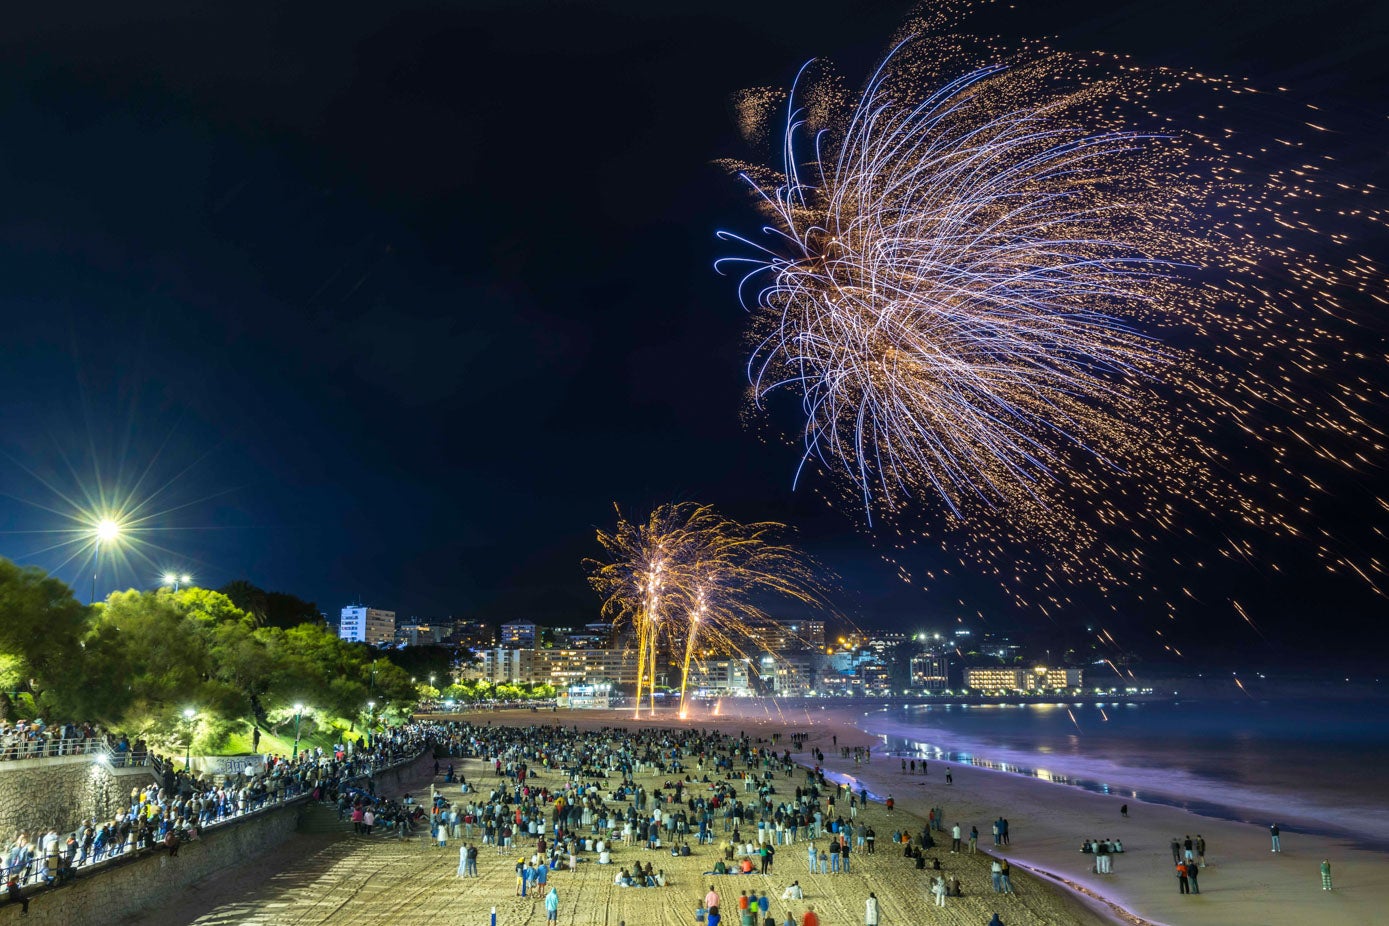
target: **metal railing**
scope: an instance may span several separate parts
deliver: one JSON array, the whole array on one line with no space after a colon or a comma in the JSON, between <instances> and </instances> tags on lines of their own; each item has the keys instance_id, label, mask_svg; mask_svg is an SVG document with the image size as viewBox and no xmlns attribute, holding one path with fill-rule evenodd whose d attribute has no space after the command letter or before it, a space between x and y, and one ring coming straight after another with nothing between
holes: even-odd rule
<instances>
[{"instance_id":1,"label":"metal railing","mask_svg":"<svg viewBox=\"0 0 1389 926\"><path fill-rule=\"evenodd\" d=\"M312 788L287 780L282 790L271 789L249 801L228 801L194 821L201 839L203 834L309 797ZM169 850L159 842L149 846L137 845L133 831L118 842L85 851L79 844L70 864L72 872L108 867L121 860ZM46 865L39 838L31 848L28 857L14 858L10 847L5 847L4 857L0 855L0 872L25 887L60 886ZM419 760L431 746L421 743L418 750L384 761L374 758L341 779L342 784L363 779ZM99 738L87 738L89 748L85 754L103 757L108 764L118 767L118 759L123 755L129 761L130 753L119 753ZM144 763L151 758L146 754L140 757Z\"/></svg>"},{"instance_id":2,"label":"metal railing","mask_svg":"<svg viewBox=\"0 0 1389 926\"><path fill-rule=\"evenodd\" d=\"M99 735L89 737L67 738L0 738L0 761L19 761L77 755L87 755L107 751L116 755L116 750L108 745L104 737ZM124 756L130 756L130 751L125 751Z\"/></svg>"}]
</instances>

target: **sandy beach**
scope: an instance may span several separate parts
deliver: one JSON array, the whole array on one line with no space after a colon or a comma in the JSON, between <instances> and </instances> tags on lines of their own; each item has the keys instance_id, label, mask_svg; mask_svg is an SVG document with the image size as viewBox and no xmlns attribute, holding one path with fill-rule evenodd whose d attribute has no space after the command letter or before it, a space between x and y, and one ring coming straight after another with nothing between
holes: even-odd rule
<instances>
[{"instance_id":1,"label":"sandy beach","mask_svg":"<svg viewBox=\"0 0 1389 926\"><path fill-rule=\"evenodd\" d=\"M1160 926L1224 926L1235 923L1299 926L1314 921L1358 926L1385 923L1389 900L1389 855L1356 847L1347 841L1283 831L1281 853L1273 854L1266 827L1204 817L1178 808L1098 794L1044 780L971 766L951 766L953 786L943 782L947 764L931 762L928 777L902 775L899 759L887 757L858 768L826 752L826 769L857 776L874 792L893 795L898 805L922 814L932 805L945 808L947 825L979 826L982 842L991 841L990 824L1001 815L1009 818L1012 845L1001 851L1020 868L1025 867L1106 902L1115 921ZM1199 834L1207 839L1207 866L1199 876L1200 895L1180 895L1170 852L1171 838ZM1077 851L1086 837L1122 839L1126 852L1114 857L1113 872L1103 876L1092 872L1093 857ZM863 741L853 713L829 710L815 719L832 727L849 728ZM1322 892L1319 869L1322 858L1331 860L1335 890ZM1122 819L1119 807L1129 804L1129 817Z\"/></svg>"},{"instance_id":2,"label":"sandy beach","mask_svg":"<svg viewBox=\"0 0 1389 926\"><path fill-rule=\"evenodd\" d=\"M952 765L953 785L945 784L946 764L931 762L929 777L903 775L898 759L881 755L865 766L840 757L834 745L869 745L878 741L851 725L854 717L832 711L787 713L761 708L762 716L678 718L672 714L635 722L626 713L586 711L543 713L517 711L459 717L473 722L511 725L560 724L584 729L693 726L770 739L773 733L810 732L810 745L823 749L827 774L850 776L876 794L894 796L894 814L875 802L865 814L881 840L877 855L856 854L852 875L808 875L803 845L783 847L772 875L705 876L719 853L715 846L697 847L689 858L624 846L613 854L616 867L649 861L670 879L666 888L619 888L611 882L616 868L587 863L551 877L561 896L561 926L692 926L699 899L712 883L726 898L744 890L769 893L778 923L789 908L799 921L808 904L814 906L823 926L862 925L865 899L872 890L881 901L883 926L920 922L983 926L996 911L1006 926L1093 926L1116 923L1180 926L1212 924L1374 924L1389 894L1389 859L1322 839L1287 833L1282 854L1272 854L1262 828L1199 817L1178 809L1129 801L1130 817L1120 819L1122 800L1002 772ZM277 852L199 886L180 910L162 910L146 923L253 924L360 926L391 923L487 923L495 905L498 926L544 923L541 896L515 897L513 867L519 852L506 855L482 846L479 879L456 879L457 841L441 851L419 836L408 841L300 836ZM966 894L937 909L926 892L929 879L885 844L894 828L919 830L931 805L945 808L944 842L926 854L939 857L947 874L959 876ZM1209 867L1202 871L1199 896L1179 895L1169 851L1170 838L1199 832L1206 836ZM997 850L1014 864L1016 897L993 894L988 875L991 823L1002 814L1010 821L1011 846ZM1091 873L1091 857L1076 850L1084 837L1120 837L1126 845L1109 876ZM949 827L980 830L980 855L949 854ZM1333 859L1337 890L1321 892L1318 865L1323 855ZM493 778L485 762L469 759L458 768L484 786ZM806 901L786 904L778 899L793 879L804 887ZM450 799L462 796L437 780L419 782L420 791L434 784ZM539 784L559 785L559 773L540 771ZM662 782L650 775L639 777L649 788ZM798 781L778 778L777 787L793 788ZM814 764L808 751L797 760Z\"/></svg>"},{"instance_id":3,"label":"sandy beach","mask_svg":"<svg viewBox=\"0 0 1389 926\"><path fill-rule=\"evenodd\" d=\"M949 855L948 847L927 853L940 857L945 874L959 876L966 896L948 899L944 909L933 906L927 892L928 878L886 845L894 826L919 831L924 820L910 818L901 806L891 815L877 803L861 815L877 830L882 848L876 855L855 854L852 874L808 875L804 843L781 848L772 874L706 876L721 852L717 844L697 847L687 859L635 847L619 847L613 854L614 866L581 863L576 872L556 871L549 882L560 891L560 926L695 926L694 912L711 884L731 900L744 890L770 894L772 915L780 922L788 910L800 921L808 905L814 907L823 926L856 926L863 923L865 902L870 890L880 899L883 926L929 921L954 926L984 926L996 910L1006 926L1102 926L1107 920L1061 888L1014 870L1015 896L995 895L989 885L988 856ZM481 847L478 879L457 879L458 842L440 850L430 843L426 833L409 840L298 836L279 850L200 884L177 909L166 908L129 922L153 924L344 926L387 924L488 923L495 905L498 926L528 926L546 921L541 896L515 897L514 864L522 851L501 854L491 847ZM622 714L585 712L531 714L527 711L467 716L466 720L523 726L560 723L585 728L687 725L672 717L638 724ZM670 884L663 888L624 888L613 885L613 876L620 867L647 862L664 871ZM756 738L805 726L725 718L716 726ZM811 743L830 750L833 735L867 744L867 738L844 726L825 724L815 728ZM455 764L484 788L494 780L489 763L471 759ZM781 902L781 893L795 879L805 892L804 902ZM433 784L452 800L461 797L457 788L421 780L417 796ZM562 775L541 770L534 780L541 785L562 785ZM775 780L778 789L793 789L802 777ZM665 781L662 776L636 776L650 788ZM715 722L693 724L709 730Z\"/></svg>"}]
</instances>

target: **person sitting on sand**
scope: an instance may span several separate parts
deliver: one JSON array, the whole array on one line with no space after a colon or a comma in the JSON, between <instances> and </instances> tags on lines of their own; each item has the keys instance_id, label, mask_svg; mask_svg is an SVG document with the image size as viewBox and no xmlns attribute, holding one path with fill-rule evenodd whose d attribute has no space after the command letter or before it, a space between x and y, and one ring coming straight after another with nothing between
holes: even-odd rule
<instances>
[{"instance_id":1,"label":"person sitting on sand","mask_svg":"<svg viewBox=\"0 0 1389 926\"><path fill-rule=\"evenodd\" d=\"M742 874L750 874L753 872L754 868L750 857L745 856L740 863L739 867Z\"/></svg>"},{"instance_id":2,"label":"person sitting on sand","mask_svg":"<svg viewBox=\"0 0 1389 926\"><path fill-rule=\"evenodd\" d=\"M727 875L727 868L723 860L718 860L710 873L716 875Z\"/></svg>"},{"instance_id":3,"label":"person sitting on sand","mask_svg":"<svg viewBox=\"0 0 1389 926\"><path fill-rule=\"evenodd\" d=\"M791 900L795 901L802 900L804 896L798 881L793 881L792 885L786 888L781 896L781 900L786 901Z\"/></svg>"}]
</instances>

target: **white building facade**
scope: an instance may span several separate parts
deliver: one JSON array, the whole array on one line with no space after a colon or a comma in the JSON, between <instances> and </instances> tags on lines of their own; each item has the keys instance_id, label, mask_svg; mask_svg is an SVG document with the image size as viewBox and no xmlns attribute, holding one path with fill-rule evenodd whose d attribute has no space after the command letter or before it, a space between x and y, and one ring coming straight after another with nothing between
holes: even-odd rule
<instances>
[{"instance_id":1,"label":"white building facade","mask_svg":"<svg viewBox=\"0 0 1389 926\"><path fill-rule=\"evenodd\" d=\"M351 642L364 642L372 645L391 644L395 640L396 612L373 608L362 605L353 605L342 608L339 629L339 638Z\"/></svg>"}]
</instances>

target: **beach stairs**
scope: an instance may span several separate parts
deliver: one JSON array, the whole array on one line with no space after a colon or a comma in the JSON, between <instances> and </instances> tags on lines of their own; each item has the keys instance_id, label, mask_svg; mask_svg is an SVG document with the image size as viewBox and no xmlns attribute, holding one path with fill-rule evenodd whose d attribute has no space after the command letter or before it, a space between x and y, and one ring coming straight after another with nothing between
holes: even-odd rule
<instances>
[{"instance_id":1,"label":"beach stairs","mask_svg":"<svg viewBox=\"0 0 1389 926\"><path fill-rule=\"evenodd\" d=\"M298 831L302 833L321 834L335 834L350 835L353 831L351 820L339 820L337 808L333 805L309 802L300 815L298 823Z\"/></svg>"}]
</instances>

